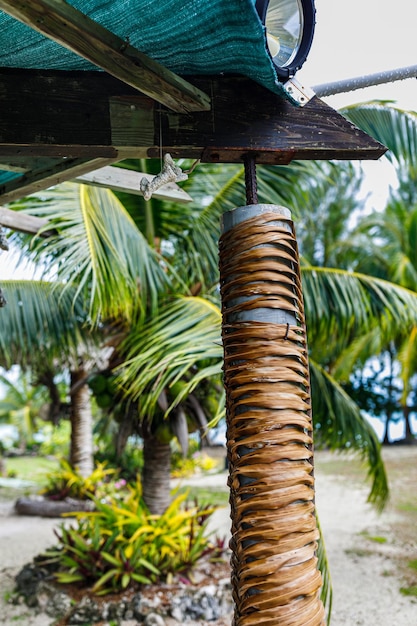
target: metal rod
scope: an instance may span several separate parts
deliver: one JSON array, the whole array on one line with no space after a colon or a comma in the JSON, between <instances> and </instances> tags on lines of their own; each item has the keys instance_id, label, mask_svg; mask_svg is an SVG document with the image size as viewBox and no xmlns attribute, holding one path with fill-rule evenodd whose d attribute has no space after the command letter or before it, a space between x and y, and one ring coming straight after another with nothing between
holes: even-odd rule
<instances>
[{"instance_id":1,"label":"metal rod","mask_svg":"<svg viewBox=\"0 0 417 626\"><path fill-rule=\"evenodd\" d=\"M256 171L256 162L255 157L251 154L246 154L244 157L245 177L246 197L247 205L256 205L258 202L257 184Z\"/></svg>"},{"instance_id":2,"label":"metal rod","mask_svg":"<svg viewBox=\"0 0 417 626\"><path fill-rule=\"evenodd\" d=\"M368 75L345 79L329 83L322 84L312 87L317 96L322 97L348 92L381 84L403 80L410 78L417 78L417 65L376 73Z\"/></svg>"}]
</instances>

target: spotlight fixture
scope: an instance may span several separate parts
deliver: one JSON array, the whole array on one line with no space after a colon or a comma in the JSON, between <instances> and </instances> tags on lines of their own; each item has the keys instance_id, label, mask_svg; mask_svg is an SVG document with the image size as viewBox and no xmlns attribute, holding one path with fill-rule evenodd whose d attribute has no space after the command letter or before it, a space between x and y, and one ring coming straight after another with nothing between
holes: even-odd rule
<instances>
[{"instance_id":1,"label":"spotlight fixture","mask_svg":"<svg viewBox=\"0 0 417 626\"><path fill-rule=\"evenodd\" d=\"M299 70L307 58L313 39L315 23L315 11L314 0L256 0L256 8L259 16L266 29L267 48L270 54L280 81L288 80Z\"/></svg>"}]
</instances>

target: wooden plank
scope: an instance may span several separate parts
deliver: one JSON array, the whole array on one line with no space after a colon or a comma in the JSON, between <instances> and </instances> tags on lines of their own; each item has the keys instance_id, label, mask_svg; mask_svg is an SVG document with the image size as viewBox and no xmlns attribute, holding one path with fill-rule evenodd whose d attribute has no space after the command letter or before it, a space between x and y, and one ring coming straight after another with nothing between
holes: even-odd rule
<instances>
[{"instance_id":1,"label":"wooden plank","mask_svg":"<svg viewBox=\"0 0 417 626\"><path fill-rule=\"evenodd\" d=\"M59 161L45 169L29 171L23 176L0 186L0 200L4 205L20 198L72 179L85 173L111 163L114 163L117 158L111 159L95 159L91 160L77 159L70 159L66 161Z\"/></svg>"},{"instance_id":2,"label":"wooden plank","mask_svg":"<svg viewBox=\"0 0 417 626\"><path fill-rule=\"evenodd\" d=\"M135 116L141 127L138 131L145 138L148 145L152 145L154 141L153 126L155 100L139 95L135 90L102 72L46 72L19 70L0 69L0 161L21 159L25 160L43 156L67 158L83 157L88 158L117 156L118 152L113 145L110 112L109 95L137 94L145 103L140 115ZM136 153L140 157L146 157L146 149L142 154Z\"/></svg>"},{"instance_id":3,"label":"wooden plank","mask_svg":"<svg viewBox=\"0 0 417 626\"><path fill-rule=\"evenodd\" d=\"M160 157L161 150L177 158L199 158L204 162L241 162L245 154L253 154L258 163L283 164L295 159L377 159L386 151L385 147L351 124L337 112L315 97L304 108L298 108L248 79L242 78L197 78L195 83L212 94L213 111L183 114L163 109L152 100L105 74L96 72L60 73L19 72L2 70L0 74L0 162L18 155L75 157L79 155L119 157Z\"/></svg>"},{"instance_id":4,"label":"wooden plank","mask_svg":"<svg viewBox=\"0 0 417 626\"><path fill-rule=\"evenodd\" d=\"M156 177L149 174L125 169L120 167L105 166L97 170L92 171L77 177L74 181L100 187L109 188L114 190L127 192L136 195L143 195L140 189L140 182L143 177L150 181ZM153 193L153 197L164 200L173 201L180 203L187 203L193 200L191 196L175 183L168 183Z\"/></svg>"},{"instance_id":5,"label":"wooden plank","mask_svg":"<svg viewBox=\"0 0 417 626\"><path fill-rule=\"evenodd\" d=\"M173 73L73 7L62 0L0 0L0 9L32 28L86 59L115 77L175 111L210 111L210 98L204 93L182 78Z\"/></svg>"},{"instance_id":6,"label":"wooden plank","mask_svg":"<svg viewBox=\"0 0 417 626\"><path fill-rule=\"evenodd\" d=\"M50 157L43 157L27 155L28 156L21 155L9 156L2 155L6 158L0 158L0 171L3 170L22 174L34 170L48 169L56 165L56 158ZM67 160L63 159L60 160Z\"/></svg>"},{"instance_id":7,"label":"wooden plank","mask_svg":"<svg viewBox=\"0 0 417 626\"><path fill-rule=\"evenodd\" d=\"M36 217L3 207L0 207L0 224L15 231L22 232L28 234L37 234L40 229L48 226L49 222L48 220ZM46 236L52 231L45 231L42 236Z\"/></svg>"}]
</instances>

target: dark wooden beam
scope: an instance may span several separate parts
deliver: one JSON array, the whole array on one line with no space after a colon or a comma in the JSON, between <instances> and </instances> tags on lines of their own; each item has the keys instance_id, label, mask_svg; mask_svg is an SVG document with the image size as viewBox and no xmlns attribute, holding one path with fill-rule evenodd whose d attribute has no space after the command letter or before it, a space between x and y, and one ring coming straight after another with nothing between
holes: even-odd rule
<instances>
[{"instance_id":1,"label":"dark wooden beam","mask_svg":"<svg viewBox=\"0 0 417 626\"><path fill-rule=\"evenodd\" d=\"M119 157L111 159L106 158L84 159L48 160L48 166L28 171L23 175L8 182L0 186L0 203L5 204L23 197L75 178L98 168L115 162Z\"/></svg>"},{"instance_id":2,"label":"dark wooden beam","mask_svg":"<svg viewBox=\"0 0 417 626\"><path fill-rule=\"evenodd\" d=\"M210 99L206 94L144 54L63 0L0 0L0 9L37 31L48 37L138 90L175 111L197 111L210 109Z\"/></svg>"},{"instance_id":3,"label":"dark wooden beam","mask_svg":"<svg viewBox=\"0 0 417 626\"><path fill-rule=\"evenodd\" d=\"M0 163L19 156L90 157L125 158L129 156L159 158L161 151L171 153L173 157L198 158L205 162L242 162L246 154L254 155L257 163L284 164L296 159L377 159L387 150L315 96L304 108L298 108L248 79L238 77L202 78L194 79L196 84L212 95L213 106L211 112L178 113L167 110L153 100L101 72L31 72L1 70L0 75Z\"/></svg>"}]
</instances>

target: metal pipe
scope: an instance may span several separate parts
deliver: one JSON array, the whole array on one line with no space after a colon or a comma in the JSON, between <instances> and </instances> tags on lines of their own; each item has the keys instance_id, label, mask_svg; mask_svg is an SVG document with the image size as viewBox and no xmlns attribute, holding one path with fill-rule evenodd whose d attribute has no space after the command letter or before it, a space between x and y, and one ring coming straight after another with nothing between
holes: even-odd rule
<instances>
[{"instance_id":1,"label":"metal pipe","mask_svg":"<svg viewBox=\"0 0 417 626\"><path fill-rule=\"evenodd\" d=\"M345 79L329 83L322 84L312 87L317 96L321 97L339 94L373 86L381 84L403 80L410 78L417 78L417 65L376 73L368 75Z\"/></svg>"}]
</instances>

